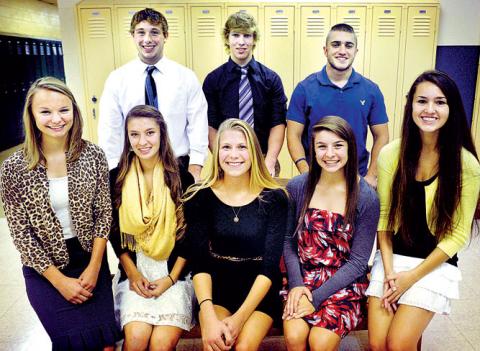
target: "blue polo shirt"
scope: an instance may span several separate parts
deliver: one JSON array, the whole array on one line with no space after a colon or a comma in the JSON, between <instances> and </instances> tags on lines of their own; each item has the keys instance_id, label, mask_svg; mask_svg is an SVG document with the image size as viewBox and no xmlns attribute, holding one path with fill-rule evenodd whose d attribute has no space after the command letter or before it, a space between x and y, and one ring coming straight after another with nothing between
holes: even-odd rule
<instances>
[{"instance_id":1,"label":"blue polo shirt","mask_svg":"<svg viewBox=\"0 0 480 351\"><path fill-rule=\"evenodd\" d=\"M342 117L350 124L355 134L358 152L359 166L359 172L363 177L367 172L369 157L369 152L366 148L366 139L369 126L387 123L388 119L383 96L378 85L353 70L348 82L342 89L330 82L325 67L319 72L313 73L297 85L292 95L287 114L287 120L293 121L304 124L305 128L302 137L302 143L308 157L312 127L324 117L332 115Z\"/></svg>"}]
</instances>

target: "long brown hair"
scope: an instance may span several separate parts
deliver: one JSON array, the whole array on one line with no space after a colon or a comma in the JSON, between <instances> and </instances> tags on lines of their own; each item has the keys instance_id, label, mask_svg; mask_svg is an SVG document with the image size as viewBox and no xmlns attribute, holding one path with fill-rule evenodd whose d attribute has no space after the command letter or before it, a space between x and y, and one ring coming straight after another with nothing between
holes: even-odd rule
<instances>
[{"instance_id":1,"label":"long brown hair","mask_svg":"<svg viewBox=\"0 0 480 351\"><path fill-rule=\"evenodd\" d=\"M304 190L305 194L304 202L300 214L297 230L302 222L316 187L320 179L322 170L316 159L315 142L315 138L318 133L322 131L328 131L333 133L347 142L348 151L348 160L344 167L344 171L346 182L347 197L345 209L344 220L346 224L354 225L358 194L359 190L358 183L358 166L356 141L354 133L350 125L343 118L335 116L329 116L323 118L313 126L310 140L309 155L310 168L306 185Z\"/></svg>"},{"instance_id":2,"label":"long brown hair","mask_svg":"<svg viewBox=\"0 0 480 351\"><path fill-rule=\"evenodd\" d=\"M59 93L67 97L71 100L73 112L73 118L72 125L68 133L67 145L69 157L67 161L71 162L78 159L85 144L82 139L83 123L81 113L76 101L72 93L65 83L56 78L47 76L37 79L30 87L27 93L23 114L23 120L25 135L25 140L23 146L23 150L24 156L28 163L28 168L33 169L40 163L45 161L45 157L42 150L41 143L42 134L36 125L35 118L32 111L32 104L34 96L38 91L43 89Z\"/></svg>"},{"instance_id":3,"label":"long brown hair","mask_svg":"<svg viewBox=\"0 0 480 351\"><path fill-rule=\"evenodd\" d=\"M438 167L438 185L430 215L431 221L430 225L433 229L438 242L453 228L453 215L459 204L462 185L462 170L461 153L463 148L469 151L478 159L468 124L460 93L454 81L445 73L433 70L424 72L415 80L408 93L405 107L398 167L395 173L392 185L390 210L388 220L388 228L393 231L397 223L401 225L401 231L402 239L406 242L412 244L414 221L414 206L411 194L414 186L419 157L422 149L422 142L418 126L414 123L412 115L414 95L419 84L423 82L429 82L437 86L445 96L449 109L449 115L447 120L440 130L437 142L437 148L439 156Z\"/></svg>"},{"instance_id":4,"label":"long brown hair","mask_svg":"<svg viewBox=\"0 0 480 351\"><path fill-rule=\"evenodd\" d=\"M164 180L170 191L172 199L176 207L177 229L176 236L178 240L182 238L185 232L185 223L183 209L183 205L181 201L182 189L178 164L170 144L165 121L161 113L156 109L147 105L140 105L131 109L127 115L125 121L124 133L125 137L123 150L120 158L118 174L114 187L114 192L113 201L114 207L118 209L121 205L122 198L121 196L123 184L135 154L131 149L131 145L128 136L128 125L130 120L137 118L149 118L154 120L158 126L160 131L160 137L159 158L163 165L164 169Z\"/></svg>"}]
</instances>

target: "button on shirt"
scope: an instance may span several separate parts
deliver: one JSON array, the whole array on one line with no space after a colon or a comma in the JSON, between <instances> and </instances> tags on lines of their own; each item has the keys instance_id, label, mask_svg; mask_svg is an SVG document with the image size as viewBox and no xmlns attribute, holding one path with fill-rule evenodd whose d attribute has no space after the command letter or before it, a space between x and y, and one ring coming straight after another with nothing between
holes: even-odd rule
<instances>
[{"instance_id":1,"label":"button on shirt","mask_svg":"<svg viewBox=\"0 0 480 351\"><path fill-rule=\"evenodd\" d=\"M356 139L359 164L359 172L363 177L367 172L369 157L369 153L366 147L366 139L369 126L387 123L388 119L383 96L378 86L374 83L353 70L347 83L342 89L331 82L324 67L321 71L312 74L298 84L292 95L286 119L304 124L305 128L302 137L302 143L306 153L308 153L312 127L324 117L331 115L342 117L350 124L354 132Z\"/></svg>"},{"instance_id":2,"label":"button on shirt","mask_svg":"<svg viewBox=\"0 0 480 351\"><path fill-rule=\"evenodd\" d=\"M207 104L199 82L193 71L164 57L154 65L158 68L153 74L157 90L159 109L165 119L171 144L176 157L190 155L190 164L202 165L207 155L208 139ZM98 126L98 142L106 153L110 169L116 167L123 149L124 137L124 123L126 115L135 106L145 104L145 83L147 65L137 58L114 71L108 76L100 102L100 116Z\"/></svg>"},{"instance_id":3,"label":"button on shirt","mask_svg":"<svg viewBox=\"0 0 480 351\"><path fill-rule=\"evenodd\" d=\"M262 148L262 152L266 154L268 150L268 140L271 128L281 124L285 124L286 108L286 103L287 99L285 95L282 82L279 76L273 71L252 58L248 65L248 77L252 91L254 111L254 129ZM208 74L203 85L203 90L208 103L208 123L210 127L217 129L223 121L229 118L239 118L239 85L241 74L239 67L233 60L229 59L227 62Z\"/></svg>"}]
</instances>

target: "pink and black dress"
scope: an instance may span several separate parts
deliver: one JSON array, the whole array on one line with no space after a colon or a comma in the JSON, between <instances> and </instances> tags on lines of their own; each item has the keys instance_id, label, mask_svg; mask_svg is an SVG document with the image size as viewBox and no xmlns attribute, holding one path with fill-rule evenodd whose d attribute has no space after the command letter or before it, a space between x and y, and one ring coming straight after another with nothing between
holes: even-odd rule
<instances>
[{"instance_id":1,"label":"pink and black dress","mask_svg":"<svg viewBox=\"0 0 480 351\"><path fill-rule=\"evenodd\" d=\"M357 212L354 224L345 224L343 215L320 209L308 208L303 220L303 224L298 232L286 237L284 248L284 255L288 276L288 284L290 289L298 286L305 286L311 290L314 298L313 303L316 308L315 312L304 318L311 327L321 327L336 333L343 338L362 321L362 303L368 283L366 276L368 260L373 246L379 214L379 206L375 191L361 178L357 207ZM287 187L295 203L297 219L303 204L307 175L301 175L291 180Z\"/></svg>"}]
</instances>

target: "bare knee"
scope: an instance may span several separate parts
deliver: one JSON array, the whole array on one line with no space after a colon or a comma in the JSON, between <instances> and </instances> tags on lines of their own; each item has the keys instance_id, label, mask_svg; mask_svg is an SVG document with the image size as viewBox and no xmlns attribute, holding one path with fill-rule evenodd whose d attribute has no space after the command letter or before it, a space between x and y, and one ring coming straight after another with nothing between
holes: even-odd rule
<instances>
[{"instance_id":1,"label":"bare knee","mask_svg":"<svg viewBox=\"0 0 480 351\"><path fill-rule=\"evenodd\" d=\"M315 341L309 340L309 343L310 351L333 351L337 350L339 345L335 344L327 343L325 343L321 341Z\"/></svg>"},{"instance_id":2,"label":"bare knee","mask_svg":"<svg viewBox=\"0 0 480 351\"><path fill-rule=\"evenodd\" d=\"M384 339L376 338L369 336L369 349L372 351L387 351L387 347L386 340Z\"/></svg>"},{"instance_id":3,"label":"bare knee","mask_svg":"<svg viewBox=\"0 0 480 351\"><path fill-rule=\"evenodd\" d=\"M240 340L239 342L235 344L235 351L251 351L255 350L253 345L247 340Z\"/></svg>"},{"instance_id":4,"label":"bare knee","mask_svg":"<svg viewBox=\"0 0 480 351\"><path fill-rule=\"evenodd\" d=\"M158 340L154 342L153 343L151 339L149 346L149 351L171 351L175 350L176 344L177 343L170 340Z\"/></svg>"},{"instance_id":5,"label":"bare knee","mask_svg":"<svg viewBox=\"0 0 480 351\"><path fill-rule=\"evenodd\" d=\"M148 333L144 333L133 330L130 333L126 334L124 342L123 349L125 351L140 351L147 350L149 344L150 334Z\"/></svg>"},{"instance_id":6,"label":"bare knee","mask_svg":"<svg viewBox=\"0 0 480 351\"><path fill-rule=\"evenodd\" d=\"M290 332L286 332L285 334L284 332L284 337L287 348L290 351L304 351L306 350L306 346L307 340L302 333Z\"/></svg>"},{"instance_id":7,"label":"bare knee","mask_svg":"<svg viewBox=\"0 0 480 351\"><path fill-rule=\"evenodd\" d=\"M396 337L387 337L387 350L390 351L399 351L416 350L417 342L417 340L411 340L406 338Z\"/></svg>"}]
</instances>

